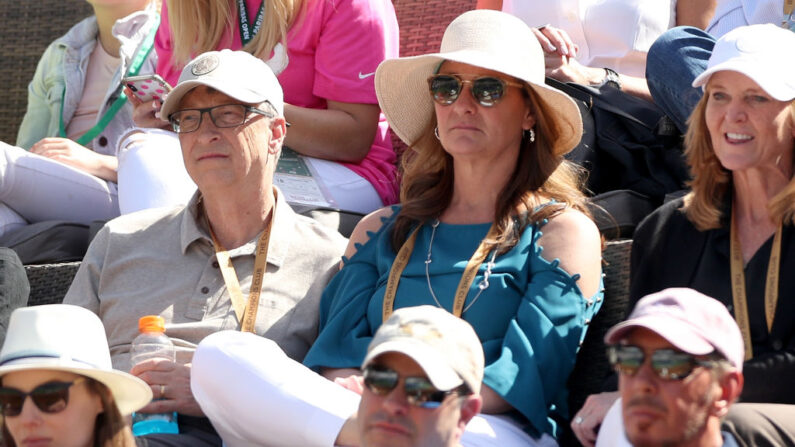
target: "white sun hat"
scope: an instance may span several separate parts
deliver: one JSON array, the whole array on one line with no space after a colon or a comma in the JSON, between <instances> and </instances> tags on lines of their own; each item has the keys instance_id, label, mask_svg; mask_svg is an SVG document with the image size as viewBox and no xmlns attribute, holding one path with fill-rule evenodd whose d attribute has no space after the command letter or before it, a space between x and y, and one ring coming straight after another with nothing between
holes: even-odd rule
<instances>
[{"instance_id":1,"label":"white sun hat","mask_svg":"<svg viewBox=\"0 0 795 447\"><path fill-rule=\"evenodd\" d=\"M39 369L69 372L91 378L107 386L111 392L121 415L127 415L149 403L152 398L151 388L142 380L130 374L113 369L103 323L93 312L78 306L61 304L17 308L11 315L7 334L0 355L0 377L11 372Z\"/></svg>"},{"instance_id":2,"label":"white sun hat","mask_svg":"<svg viewBox=\"0 0 795 447\"><path fill-rule=\"evenodd\" d=\"M772 97L780 101L788 101L795 98L795 32L770 24L763 24L739 27L727 33L716 42L706 70L693 81L692 87L705 86L713 73L720 71L733 71L738 72L750 78Z\"/></svg>"},{"instance_id":3,"label":"white sun hat","mask_svg":"<svg viewBox=\"0 0 795 447\"><path fill-rule=\"evenodd\" d=\"M545 71L544 54L532 30L521 20L509 14L491 10L473 10L464 13L451 22L444 34L439 53L386 60L379 65L375 77L376 92L380 106L394 132L408 145L415 143L426 128L434 113L433 101L428 90L427 78L436 72L441 63L446 60L463 63L500 72L526 82L547 106L552 121L558 123L561 131L560 139L551 142L554 155L563 155L575 147L581 139L583 126L579 110L573 100L564 93L545 84Z\"/></svg>"}]
</instances>

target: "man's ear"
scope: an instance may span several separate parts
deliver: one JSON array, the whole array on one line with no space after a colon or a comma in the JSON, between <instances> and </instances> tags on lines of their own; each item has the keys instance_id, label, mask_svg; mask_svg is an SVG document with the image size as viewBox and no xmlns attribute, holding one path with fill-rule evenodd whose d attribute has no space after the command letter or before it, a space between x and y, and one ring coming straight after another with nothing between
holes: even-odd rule
<instances>
[{"instance_id":1,"label":"man's ear","mask_svg":"<svg viewBox=\"0 0 795 447\"><path fill-rule=\"evenodd\" d=\"M270 154L277 154L282 148L286 134L286 121L282 116L271 119L270 131L271 129L271 138L269 142L268 150Z\"/></svg>"},{"instance_id":2,"label":"man's ear","mask_svg":"<svg viewBox=\"0 0 795 447\"><path fill-rule=\"evenodd\" d=\"M734 370L725 374L722 378L718 380L719 394L718 398L713 404L714 410L717 416L721 418L725 417L729 410L729 408L740 395L743 387L744 379L742 373Z\"/></svg>"},{"instance_id":3,"label":"man's ear","mask_svg":"<svg viewBox=\"0 0 795 447\"><path fill-rule=\"evenodd\" d=\"M466 397L462 403L460 412L461 416L459 423L462 430L470 420L476 416L480 411L482 407L482 397L479 395L470 395Z\"/></svg>"}]
</instances>

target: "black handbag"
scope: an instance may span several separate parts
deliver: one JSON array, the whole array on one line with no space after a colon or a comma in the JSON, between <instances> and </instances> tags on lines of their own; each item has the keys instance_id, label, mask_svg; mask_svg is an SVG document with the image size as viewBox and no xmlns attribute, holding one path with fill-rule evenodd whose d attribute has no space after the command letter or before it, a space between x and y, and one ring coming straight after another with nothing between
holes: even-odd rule
<instances>
[{"instance_id":1,"label":"black handbag","mask_svg":"<svg viewBox=\"0 0 795 447\"><path fill-rule=\"evenodd\" d=\"M547 84L567 93L579 105L584 125L584 135L580 145L571 152L569 159L583 165L589 172L587 187L593 195L610 191L628 189L662 202L665 195L683 189L689 177L688 169L682 152L682 136L670 120L652 103L628 94L608 84L600 86L588 86L571 83L563 83L547 77Z\"/></svg>"},{"instance_id":2,"label":"black handbag","mask_svg":"<svg viewBox=\"0 0 795 447\"><path fill-rule=\"evenodd\" d=\"M546 83L568 94L580 108L584 128L583 137L578 146L567 155L568 159L584 167L588 172L586 186L592 202L608 213L597 220L598 225L605 234L615 237L631 237L635 227L644 217L659 206L669 197L679 195L689 179L689 173L683 153L681 134L673 123L652 103L628 94L608 84L600 86L588 86L572 83L563 83L547 77Z\"/></svg>"}]
</instances>

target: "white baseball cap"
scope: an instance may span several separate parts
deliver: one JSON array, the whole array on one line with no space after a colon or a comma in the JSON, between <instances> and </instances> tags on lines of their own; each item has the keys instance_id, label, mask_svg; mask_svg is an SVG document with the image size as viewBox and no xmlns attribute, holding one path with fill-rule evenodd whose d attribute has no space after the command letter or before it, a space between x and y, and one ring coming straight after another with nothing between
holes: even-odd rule
<instances>
[{"instance_id":1,"label":"white baseball cap","mask_svg":"<svg viewBox=\"0 0 795 447\"><path fill-rule=\"evenodd\" d=\"M772 97L780 101L787 101L795 98L795 32L770 24L763 24L739 27L727 33L716 42L706 70L693 81L692 87L705 86L713 73L720 71L733 71L738 72L750 78Z\"/></svg>"},{"instance_id":2,"label":"white baseball cap","mask_svg":"<svg viewBox=\"0 0 795 447\"><path fill-rule=\"evenodd\" d=\"M370 344L362 366L364 368L380 355L389 352L401 353L413 359L423 370L433 385L439 390L449 391L465 383L474 394L479 393L484 372L484 356L481 343L473 328L465 321L440 308L429 305L397 309L379 328Z\"/></svg>"},{"instance_id":3,"label":"white baseball cap","mask_svg":"<svg viewBox=\"0 0 795 447\"><path fill-rule=\"evenodd\" d=\"M167 96L160 113L163 120L176 111L183 96L193 89L199 86L207 86L245 103L254 104L268 101L274 108L279 116L283 116L283 91L272 69L262 60L244 51L226 50L206 52L198 56L186 65L182 71L177 85Z\"/></svg>"}]
</instances>

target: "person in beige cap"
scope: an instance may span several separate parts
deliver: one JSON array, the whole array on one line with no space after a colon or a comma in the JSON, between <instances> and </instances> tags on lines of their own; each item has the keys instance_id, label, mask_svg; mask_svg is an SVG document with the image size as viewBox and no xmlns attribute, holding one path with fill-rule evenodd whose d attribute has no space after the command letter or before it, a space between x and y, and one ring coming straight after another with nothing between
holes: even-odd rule
<instances>
[{"instance_id":1,"label":"person in beige cap","mask_svg":"<svg viewBox=\"0 0 795 447\"><path fill-rule=\"evenodd\" d=\"M397 309L379 329L369 345L367 356L362 364L363 378L343 387L328 380L286 357L272 341L249 334L227 331L209 336L200 344L195 356L192 387L198 401L221 435L226 445L305 446L355 445L365 447L410 446L449 447L461 445L524 445L521 431L504 427L509 423L497 421L491 425L478 414L482 404L481 392L484 369L484 356L478 337L468 323L433 305ZM233 385L222 379L231 376L236 378Z\"/></svg>"},{"instance_id":2,"label":"person in beige cap","mask_svg":"<svg viewBox=\"0 0 795 447\"><path fill-rule=\"evenodd\" d=\"M263 61L245 52L225 50L200 55L184 68L178 84L167 97L162 109L179 136L185 167L199 189L187 206L134 213L109 222L94 239L64 300L87 308L100 315L107 330L114 367L143 378L152 388L157 400L140 411L146 413L179 412L180 435L146 435L148 445L216 445L221 442L192 396L189 385L191 356L197 344L207 335L222 330L243 330L274 339L290 357L301 361L317 333L319 294L335 271L346 240L310 218L296 215L273 184L273 175L287 129L283 114L283 92L273 72ZM138 333L137 321L143 315L159 315L166 320L166 333L176 345L178 361L152 360L131 366L129 359L130 344Z\"/></svg>"},{"instance_id":3,"label":"person in beige cap","mask_svg":"<svg viewBox=\"0 0 795 447\"><path fill-rule=\"evenodd\" d=\"M134 447L135 443L124 417L146 405L152 398L151 390L145 382L127 373L112 369L108 346L102 323L94 313L77 306L55 304L16 309L11 315L8 332L0 354L0 411L3 417L3 441L6 446Z\"/></svg>"}]
</instances>

